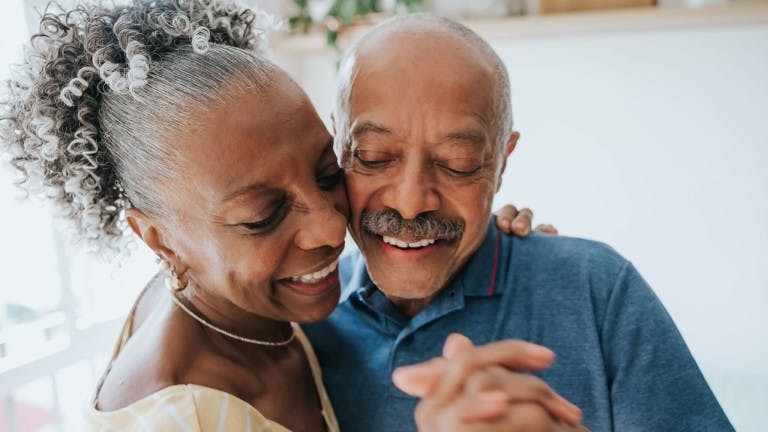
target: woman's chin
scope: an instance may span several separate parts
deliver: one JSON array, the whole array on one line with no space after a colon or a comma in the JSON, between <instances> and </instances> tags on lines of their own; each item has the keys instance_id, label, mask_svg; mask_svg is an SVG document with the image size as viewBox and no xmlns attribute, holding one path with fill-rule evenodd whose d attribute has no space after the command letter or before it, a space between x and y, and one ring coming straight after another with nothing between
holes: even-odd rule
<instances>
[{"instance_id":1,"label":"woman's chin","mask_svg":"<svg viewBox=\"0 0 768 432\"><path fill-rule=\"evenodd\" d=\"M337 271L330 275L324 286L307 286L308 284L299 285L294 283L277 282L286 295L282 302L285 308L290 311L292 316L285 320L303 323L312 323L321 321L329 317L337 306L340 298L341 289Z\"/></svg>"}]
</instances>

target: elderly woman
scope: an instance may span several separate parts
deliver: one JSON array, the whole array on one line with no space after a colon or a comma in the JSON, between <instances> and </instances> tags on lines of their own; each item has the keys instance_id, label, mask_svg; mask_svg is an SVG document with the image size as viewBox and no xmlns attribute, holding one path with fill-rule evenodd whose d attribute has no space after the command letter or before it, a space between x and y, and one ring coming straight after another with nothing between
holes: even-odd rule
<instances>
[{"instance_id":1,"label":"elderly woman","mask_svg":"<svg viewBox=\"0 0 768 432\"><path fill-rule=\"evenodd\" d=\"M10 91L3 104L5 120L1 138L28 190L49 196L77 233L103 254L120 254L127 225L166 265L167 290L145 289L127 320L116 351L87 413L88 426L96 430L338 430L321 380L316 359L298 323L325 319L338 303L340 287L336 265L344 244L347 208L342 169L338 167L329 134L301 88L262 55L264 24L255 12L219 2L157 0L106 9L82 5L61 14L45 14L24 63L9 82Z\"/></svg>"}]
</instances>

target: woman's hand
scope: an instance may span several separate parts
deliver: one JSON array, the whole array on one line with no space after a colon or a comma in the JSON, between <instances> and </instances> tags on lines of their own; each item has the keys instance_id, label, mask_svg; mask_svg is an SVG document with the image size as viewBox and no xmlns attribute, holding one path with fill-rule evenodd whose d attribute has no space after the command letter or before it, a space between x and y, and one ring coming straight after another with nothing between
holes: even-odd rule
<instances>
[{"instance_id":1,"label":"woman's hand","mask_svg":"<svg viewBox=\"0 0 768 432\"><path fill-rule=\"evenodd\" d=\"M580 410L555 392L537 377L516 371L529 371L547 369L554 359L554 353L543 347L518 340L507 340L476 347L466 337L455 334L446 339L443 356L417 365L400 368L393 375L394 384L407 393L422 398L415 413L417 424L421 432L442 431L485 431L548 430L557 431L584 430L577 427L582 418Z\"/></svg>"},{"instance_id":2,"label":"woman's hand","mask_svg":"<svg viewBox=\"0 0 768 432\"><path fill-rule=\"evenodd\" d=\"M519 210L513 205L505 205L495 213L496 219L496 224L499 229L506 234L512 234L519 237L524 237L528 235L532 227L533 212L527 208ZM541 224L536 227L536 230L542 232L550 234L557 235L558 231L554 226L547 224Z\"/></svg>"}]
</instances>

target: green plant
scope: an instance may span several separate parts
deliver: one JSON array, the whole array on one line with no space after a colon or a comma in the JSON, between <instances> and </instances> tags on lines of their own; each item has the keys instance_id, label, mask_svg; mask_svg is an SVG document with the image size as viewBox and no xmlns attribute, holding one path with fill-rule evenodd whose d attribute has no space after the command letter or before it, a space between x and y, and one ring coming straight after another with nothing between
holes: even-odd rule
<instances>
[{"instance_id":1,"label":"green plant","mask_svg":"<svg viewBox=\"0 0 768 432\"><path fill-rule=\"evenodd\" d=\"M299 10L296 15L290 16L288 20L290 28L295 31L298 30L304 33L308 33L311 27L312 23L312 19L308 11L307 6L308 0L293 0L296 5L298 6Z\"/></svg>"},{"instance_id":2,"label":"green plant","mask_svg":"<svg viewBox=\"0 0 768 432\"><path fill-rule=\"evenodd\" d=\"M337 42L339 31L342 27L352 24L355 17L375 13L383 12L379 7L377 0L336 0L326 16L339 20L337 24L332 26L326 25L326 36L328 44L338 49ZM408 12L416 12L426 10L422 0L396 0L395 4L396 8Z\"/></svg>"},{"instance_id":3,"label":"green plant","mask_svg":"<svg viewBox=\"0 0 768 432\"><path fill-rule=\"evenodd\" d=\"M351 25L356 17L383 12L379 6L379 0L335 0L325 17L324 21L326 32L327 43L334 48L339 49L337 43L339 32L344 26ZM299 12L295 15L289 18L289 24L294 31L298 30L304 33L308 32L312 24L312 19L308 11L308 0L294 0L294 2L299 8ZM395 3L396 10L402 10L408 12L417 12L426 10L423 0L396 0Z\"/></svg>"}]
</instances>

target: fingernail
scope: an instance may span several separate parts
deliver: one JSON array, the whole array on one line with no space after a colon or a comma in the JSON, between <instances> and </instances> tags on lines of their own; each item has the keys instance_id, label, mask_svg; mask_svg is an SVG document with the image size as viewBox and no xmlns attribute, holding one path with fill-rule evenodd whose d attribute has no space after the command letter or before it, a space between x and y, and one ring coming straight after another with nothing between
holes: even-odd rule
<instances>
[{"instance_id":1,"label":"fingernail","mask_svg":"<svg viewBox=\"0 0 768 432\"><path fill-rule=\"evenodd\" d=\"M400 380L401 380L404 374L408 373L402 369L403 368L397 367L392 373L391 377L393 382L396 383Z\"/></svg>"},{"instance_id":2,"label":"fingernail","mask_svg":"<svg viewBox=\"0 0 768 432\"><path fill-rule=\"evenodd\" d=\"M572 414L574 421L580 422L582 418L582 412L580 408L566 399L562 395L557 395L558 397Z\"/></svg>"},{"instance_id":3,"label":"fingernail","mask_svg":"<svg viewBox=\"0 0 768 432\"><path fill-rule=\"evenodd\" d=\"M581 410L577 408L574 412L573 410L573 423L576 424L580 424L583 419L583 418Z\"/></svg>"},{"instance_id":4,"label":"fingernail","mask_svg":"<svg viewBox=\"0 0 768 432\"><path fill-rule=\"evenodd\" d=\"M576 407L575 416L576 420L579 424L583 419L583 414L581 410L577 408Z\"/></svg>"},{"instance_id":5,"label":"fingernail","mask_svg":"<svg viewBox=\"0 0 768 432\"><path fill-rule=\"evenodd\" d=\"M408 375L418 371L418 366L402 366L395 369L392 373L392 377L393 381L397 379L402 379L408 377Z\"/></svg>"},{"instance_id":6,"label":"fingernail","mask_svg":"<svg viewBox=\"0 0 768 432\"><path fill-rule=\"evenodd\" d=\"M551 350L545 347L539 345L533 344L529 344L529 354L536 360L544 365L548 365L553 361L555 357L555 353Z\"/></svg>"},{"instance_id":7,"label":"fingernail","mask_svg":"<svg viewBox=\"0 0 768 432\"><path fill-rule=\"evenodd\" d=\"M574 404L569 402L566 399L566 401L571 409L579 418L580 419L582 415L582 412L580 408Z\"/></svg>"}]
</instances>

